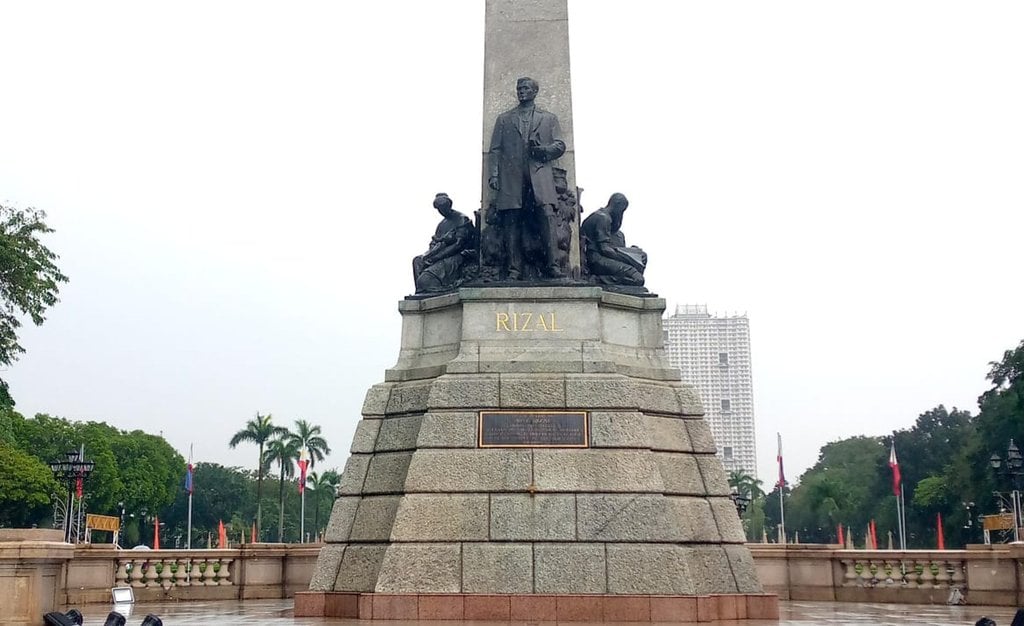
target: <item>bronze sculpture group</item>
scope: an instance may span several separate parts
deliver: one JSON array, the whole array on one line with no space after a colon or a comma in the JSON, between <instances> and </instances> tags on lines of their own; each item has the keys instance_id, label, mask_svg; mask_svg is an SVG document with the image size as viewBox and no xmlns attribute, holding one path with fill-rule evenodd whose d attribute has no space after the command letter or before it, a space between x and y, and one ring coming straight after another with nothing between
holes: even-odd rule
<instances>
[{"instance_id":1,"label":"bronze sculpture group","mask_svg":"<svg viewBox=\"0 0 1024 626\"><path fill-rule=\"evenodd\" d=\"M558 167L558 159L567 151L557 116L534 105L540 86L532 78L520 78L516 86L518 106L497 116L487 159L488 185L491 197L486 209L475 212L476 223L454 209L451 199L443 192L435 197L434 206L442 217L426 253L413 259L413 272L417 294L443 293L467 284L576 284L585 282L642 295L647 255L638 247L626 245L620 226L629 201L620 192L612 195L607 205L588 216L579 228L581 267L574 271L570 264L570 252L579 213L577 190L569 189L565 170Z\"/></svg>"}]
</instances>

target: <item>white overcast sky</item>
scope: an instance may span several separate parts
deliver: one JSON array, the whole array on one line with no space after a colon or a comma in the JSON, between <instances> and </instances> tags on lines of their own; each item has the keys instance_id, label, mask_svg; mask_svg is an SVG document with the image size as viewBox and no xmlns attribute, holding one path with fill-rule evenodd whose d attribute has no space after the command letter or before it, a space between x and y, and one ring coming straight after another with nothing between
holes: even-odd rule
<instances>
[{"instance_id":1,"label":"white overcast sky","mask_svg":"<svg viewBox=\"0 0 1024 626\"><path fill-rule=\"evenodd\" d=\"M484 16L482 0L342 2L99 2L0 4L0 202L44 209L57 232L46 239L71 279L45 325L21 333L28 354L5 372L21 411L106 421L122 428L159 431L184 454L193 441L197 459L254 467L255 448L227 449L227 439L259 410L286 424L299 417L321 424L335 451L325 466L343 465L365 392L397 358L400 324L396 302L411 291L410 258L424 250L437 218L429 202L444 190L469 214L479 203ZM760 475L772 482L776 432L782 432L790 480L815 461L821 444L853 434L881 434L912 424L919 413L940 404L975 410L989 363L1023 338L1019 242L1024 231L1024 2L1010 1L713 2L570 0L570 27L577 176L589 211L620 190L632 200L624 232L649 252L648 285L671 303L702 303L717 312L750 314Z\"/></svg>"}]
</instances>

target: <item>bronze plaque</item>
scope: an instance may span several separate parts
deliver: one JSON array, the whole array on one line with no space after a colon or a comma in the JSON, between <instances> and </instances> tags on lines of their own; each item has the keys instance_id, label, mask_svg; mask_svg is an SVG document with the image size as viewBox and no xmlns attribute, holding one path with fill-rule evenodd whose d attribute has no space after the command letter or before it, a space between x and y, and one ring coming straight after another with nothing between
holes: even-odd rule
<instances>
[{"instance_id":1,"label":"bronze plaque","mask_svg":"<svg viewBox=\"0 0 1024 626\"><path fill-rule=\"evenodd\" d=\"M482 448L491 447L550 447L583 448L589 447L589 414L585 411L479 411L478 446Z\"/></svg>"}]
</instances>

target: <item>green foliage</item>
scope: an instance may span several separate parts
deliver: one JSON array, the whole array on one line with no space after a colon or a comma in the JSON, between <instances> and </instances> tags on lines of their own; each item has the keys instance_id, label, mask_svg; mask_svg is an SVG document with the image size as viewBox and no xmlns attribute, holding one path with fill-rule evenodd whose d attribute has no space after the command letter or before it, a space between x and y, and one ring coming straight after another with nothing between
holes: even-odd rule
<instances>
[{"instance_id":1,"label":"green foliage","mask_svg":"<svg viewBox=\"0 0 1024 626\"><path fill-rule=\"evenodd\" d=\"M27 419L16 413L12 413L11 428L13 445L44 464L61 457L66 451L77 450L84 445L86 459L95 462L95 468L84 484L88 512L107 514L119 514L118 502L123 502L127 511L159 511L173 502L177 485L185 470L184 459L162 438L139 431L121 431L103 422L73 422L43 414ZM40 523L43 517L37 516L32 523ZM61 493L64 488L60 486L53 494Z\"/></svg>"},{"instance_id":2,"label":"green foliage","mask_svg":"<svg viewBox=\"0 0 1024 626\"><path fill-rule=\"evenodd\" d=\"M321 435L321 427L318 425L311 425L305 420L296 420L295 425L295 429L291 436L299 445L300 450L304 449L308 451L309 455L310 467L314 467L317 461L322 461L331 450L325 439Z\"/></svg>"},{"instance_id":3,"label":"green foliage","mask_svg":"<svg viewBox=\"0 0 1024 626\"><path fill-rule=\"evenodd\" d=\"M257 485L257 502L256 517L257 535L262 538L262 491L265 466L264 453L266 444L272 437L282 437L289 434L287 428L274 425L272 421L272 414L261 415L257 412L255 418L249 420L242 430L236 432L228 442L231 449L244 442L258 444Z\"/></svg>"},{"instance_id":4,"label":"green foliage","mask_svg":"<svg viewBox=\"0 0 1024 626\"><path fill-rule=\"evenodd\" d=\"M42 461L6 442L0 441L0 527L27 527L37 523L48 515L52 509L51 496L59 490L48 467Z\"/></svg>"},{"instance_id":5,"label":"green foliage","mask_svg":"<svg viewBox=\"0 0 1024 626\"><path fill-rule=\"evenodd\" d=\"M45 321L44 312L58 301L59 284L69 280L54 264L58 257L40 242L40 236L54 231L45 224L45 212L33 209L20 210L0 204L0 365L10 365L25 350L18 342L17 332L21 325L20 316L27 316L37 327ZM10 407L14 404L6 383L0 379L0 407Z\"/></svg>"},{"instance_id":6,"label":"green foliage","mask_svg":"<svg viewBox=\"0 0 1024 626\"><path fill-rule=\"evenodd\" d=\"M300 451L300 441L289 432L269 442L264 457L264 464L268 469L273 464L277 464L280 470L279 483L279 507L278 542L282 542L285 531L284 525L285 509L285 489L286 479L294 477L295 473L295 462L299 459Z\"/></svg>"}]
</instances>

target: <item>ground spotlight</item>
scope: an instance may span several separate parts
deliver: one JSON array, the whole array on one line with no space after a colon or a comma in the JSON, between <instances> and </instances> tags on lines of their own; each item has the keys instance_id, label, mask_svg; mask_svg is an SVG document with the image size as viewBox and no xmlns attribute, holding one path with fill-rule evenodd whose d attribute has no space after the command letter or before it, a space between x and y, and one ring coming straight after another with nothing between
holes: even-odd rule
<instances>
[{"instance_id":1,"label":"ground spotlight","mask_svg":"<svg viewBox=\"0 0 1024 626\"><path fill-rule=\"evenodd\" d=\"M108 615L105 622L104 621L104 626L125 626L126 622L125 616L120 613L116 611L111 611Z\"/></svg>"},{"instance_id":2,"label":"ground spotlight","mask_svg":"<svg viewBox=\"0 0 1024 626\"><path fill-rule=\"evenodd\" d=\"M78 610L72 609L66 613L54 612L50 612L42 615L46 626L81 626L83 623L83 616Z\"/></svg>"},{"instance_id":3,"label":"ground spotlight","mask_svg":"<svg viewBox=\"0 0 1024 626\"><path fill-rule=\"evenodd\" d=\"M152 614L148 614L141 624L140 626L163 626L162 620L158 617Z\"/></svg>"}]
</instances>

